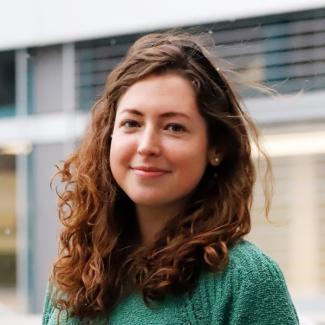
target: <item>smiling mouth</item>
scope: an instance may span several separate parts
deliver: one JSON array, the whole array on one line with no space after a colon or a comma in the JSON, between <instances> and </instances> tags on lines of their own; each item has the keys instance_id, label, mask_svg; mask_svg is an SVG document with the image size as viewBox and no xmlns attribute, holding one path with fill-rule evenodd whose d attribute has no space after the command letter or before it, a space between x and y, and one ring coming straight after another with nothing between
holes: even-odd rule
<instances>
[{"instance_id":1,"label":"smiling mouth","mask_svg":"<svg viewBox=\"0 0 325 325\"><path fill-rule=\"evenodd\" d=\"M136 175L142 177L155 177L162 176L168 173L170 173L170 171L154 167L138 166L134 167L131 167L131 170L133 170L135 174Z\"/></svg>"}]
</instances>

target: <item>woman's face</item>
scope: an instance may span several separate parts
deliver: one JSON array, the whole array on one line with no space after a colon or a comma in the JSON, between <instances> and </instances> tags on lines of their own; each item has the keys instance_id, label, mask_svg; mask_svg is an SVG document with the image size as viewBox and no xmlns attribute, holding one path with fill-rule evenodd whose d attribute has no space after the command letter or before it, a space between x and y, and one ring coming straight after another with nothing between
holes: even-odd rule
<instances>
[{"instance_id":1,"label":"woman's face","mask_svg":"<svg viewBox=\"0 0 325 325\"><path fill-rule=\"evenodd\" d=\"M121 98L118 104L110 151L110 164L113 177L121 188L138 207L162 207L181 206L189 195L197 186L205 170L211 150L208 149L207 126L197 107L195 93L189 81L176 74L166 74L164 75L153 75L137 82L129 88Z\"/></svg>"}]
</instances>

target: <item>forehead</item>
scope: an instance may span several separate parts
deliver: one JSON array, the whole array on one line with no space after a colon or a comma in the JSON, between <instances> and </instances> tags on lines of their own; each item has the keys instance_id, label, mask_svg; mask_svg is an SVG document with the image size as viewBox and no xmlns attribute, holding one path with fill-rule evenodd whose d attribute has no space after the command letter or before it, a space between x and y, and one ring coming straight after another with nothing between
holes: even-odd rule
<instances>
[{"instance_id":1,"label":"forehead","mask_svg":"<svg viewBox=\"0 0 325 325\"><path fill-rule=\"evenodd\" d=\"M199 113L198 111L195 91L190 81L179 75L175 74L166 74L162 75L152 75L141 80L129 87L119 100L117 108L117 114L120 114L131 109L135 109L145 113L147 112L160 114L165 112L166 110L181 113L190 114L188 115Z\"/></svg>"}]
</instances>

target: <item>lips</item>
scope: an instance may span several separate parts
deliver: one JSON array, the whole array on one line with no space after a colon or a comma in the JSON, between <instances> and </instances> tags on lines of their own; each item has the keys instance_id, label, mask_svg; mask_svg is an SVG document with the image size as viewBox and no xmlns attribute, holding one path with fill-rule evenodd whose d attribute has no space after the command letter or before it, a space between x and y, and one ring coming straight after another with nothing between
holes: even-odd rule
<instances>
[{"instance_id":1,"label":"lips","mask_svg":"<svg viewBox=\"0 0 325 325\"><path fill-rule=\"evenodd\" d=\"M130 168L132 169L137 176L148 177L155 177L164 175L171 172L168 170L153 166L134 166Z\"/></svg>"}]
</instances>

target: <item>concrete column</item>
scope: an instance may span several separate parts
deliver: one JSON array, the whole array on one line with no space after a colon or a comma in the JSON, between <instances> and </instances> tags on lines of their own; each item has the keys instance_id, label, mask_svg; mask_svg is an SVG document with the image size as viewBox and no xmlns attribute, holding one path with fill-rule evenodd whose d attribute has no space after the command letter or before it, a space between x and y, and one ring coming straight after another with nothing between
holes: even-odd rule
<instances>
[{"instance_id":1,"label":"concrete column","mask_svg":"<svg viewBox=\"0 0 325 325\"><path fill-rule=\"evenodd\" d=\"M41 313L43 306L43 299L51 265L57 254L57 241L59 224L57 214L55 193L50 190L50 181L55 171L55 165L61 160L73 149L74 139L66 139L65 141L52 143L43 142L38 144L32 143L32 150L29 154L18 156L17 161L17 207L18 215L17 219L18 235L18 289L21 299L22 311ZM75 110L74 79L74 44L61 45L37 48L29 51L29 55L23 50L17 52L16 60L17 74L17 94L18 114L23 115L34 114L47 116L51 118L51 113L66 113L71 114L72 118ZM67 128L74 127L69 124Z\"/></svg>"},{"instance_id":2,"label":"concrete column","mask_svg":"<svg viewBox=\"0 0 325 325\"><path fill-rule=\"evenodd\" d=\"M17 260L17 301L22 312L26 312L28 309L26 296L28 298L28 274L27 270L28 260L28 200L27 196L28 190L28 152L16 155L16 222L17 234L16 238L17 242L17 248L16 252ZM16 96L15 100L16 104L16 114L19 116L26 116L28 113L28 59L29 55L25 49L16 50L15 63Z\"/></svg>"}]
</instances>

